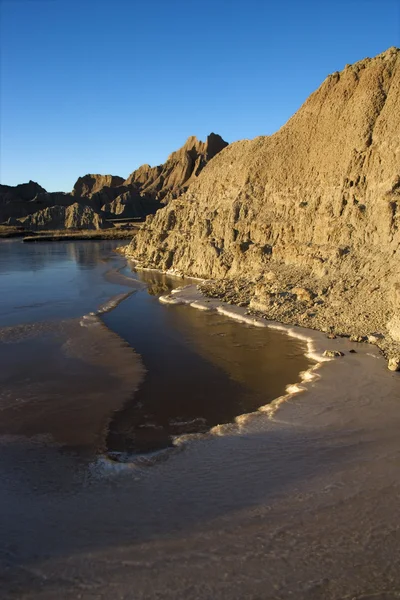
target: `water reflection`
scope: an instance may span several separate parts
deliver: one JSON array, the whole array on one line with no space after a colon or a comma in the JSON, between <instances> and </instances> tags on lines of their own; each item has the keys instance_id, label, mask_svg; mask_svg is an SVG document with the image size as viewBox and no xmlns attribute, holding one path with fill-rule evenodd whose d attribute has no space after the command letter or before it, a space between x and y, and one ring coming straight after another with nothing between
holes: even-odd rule
<instances>
[{"instance_id":1,"label":"water reflection","mask_svg":"<svg viewBox=\"0 0 400 600\"><path fill-rule=\"evenodd\" d=\"M158 296L170 293L172 289L183 286L188 285L193 283L193 279L176 276L167 275L167 274L151 270L136 270L135 266L130 262L121 272L131 276L145 283L147 288L147 292L151 295Z\"/></svg>"},{"instance_id":2,"label":"water reflection","mask_svg":"<svg viewBox=\"0 0 400 600\"><path fill-rule=\"evenodd\" d=\"M107 444L110 451L135 453L152 451L170 445L172 436L185 433L204 432L214 425L232 421L236 415L253 411L283 393L287 384L298 380L300 371L309 367L309 361L305 358L303 344L278 332L239 324L217 313L207 313L182 306L166 306L159 303L158 299L143 291L132 296L104 318L105 322L131 344L141 356L147 371L145 380L132 401L116 414L111 423ZM151 294L169 291L179 283L155 272L140 272L135 275L150 282Z\"/></svg>"},{"instance_id":3,"label":"water reflection","mask_svg":"<svg viewBox=\"0 0 400 600\"><path fill-rule=\"evenodd\" d=\"M110 285L103 278L104 273L113 267L120 264L120 259L112 250L118 245L118 241L74 241L25 244L19 240L0 242L0 284L2 293L0 295L0 327L57 318L77 317L97 309L99 305L113 295L126 290L121 284Z\"/></svg>"},{"instance_id":4,"label":"water reflection","mask_svg":"<svg viewBox=\"0 0 400 600\"><path fill-rule=\"evenodd\" d=\"M119 268L125 263L112 250L119 242L90 241L26 244L17 241L0 245L1 284L4 291L0 296L0 327L18 325L14 332L18 338L12 347L6 344L5 330L0 328L0 349L3 369L1 377L3 409L1 433L33 435L49 432L60 443L88 445L98 444L110 414L116 410L109 431L107 444L110 451L147 452L171 445L172 436L186 433L203 432L216 424L230 422L236 415L252 411L281 394L288 383L298 380L298 373L308 366L301 343L289 339L281 333L245 326L215 313L206 313L182 306L166 306L159 303L158 296L193 281L149 271L132 272L132 267ZM79 317L97 309L113 296L124 292L138 280L148 288L135 293L103 317L105 324L120 336L117 345L104 334L110 330L81 327ZM147 374L136 394L132 379L133 359L122 360L120 338L127 341L142 357ZM38 323L41 335L30 336ZM95 338L96 332L102 332L101 338ZM90 356L97 357L93 365Z\"/></svg>"}]
</instances>

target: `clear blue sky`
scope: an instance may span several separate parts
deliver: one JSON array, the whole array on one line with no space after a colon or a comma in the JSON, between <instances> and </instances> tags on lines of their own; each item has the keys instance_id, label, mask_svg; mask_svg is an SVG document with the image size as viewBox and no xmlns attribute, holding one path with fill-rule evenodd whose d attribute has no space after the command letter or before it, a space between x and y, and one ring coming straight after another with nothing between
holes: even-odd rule
<instances>
[{"instance_id":1,"label":"clear blue sky","mask_svg":"<svg viewBox=\"0 0 400 600\"><path fill-rule=\"evenodd\" d=\"M203 139L211 131L221 134L228 142L272 133L280 128L330 73L367 56L373 56L392 46L400 46L400 0L1 0L1 182L12 185L33 179L50 191L70 191L77 177L86 173L109 173L126 176L142 163L159 164L191 134Z\"/></svg>"}]
</instances>

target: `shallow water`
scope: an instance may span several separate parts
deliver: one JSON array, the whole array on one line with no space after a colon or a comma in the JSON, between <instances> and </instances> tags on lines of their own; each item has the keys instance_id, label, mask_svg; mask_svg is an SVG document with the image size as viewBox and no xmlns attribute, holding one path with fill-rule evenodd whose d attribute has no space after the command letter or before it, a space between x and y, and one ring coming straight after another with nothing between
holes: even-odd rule
<instances>
[{"instance_id":1,"label":"shallow water","mask_svg":"<svg viewBox=\"0 0 400 600\"><path fill-rule=\"evenodd\" d=\"M103 275L114 268L119 264L118 256L111 251L122 243L118 241L92 241L25 244L20 240L1 240L0 245L0 327L48 320L63 319L83 316L90 311L95 310L112 295L127 289L117 284L113 288Z\"/></svg>"},{"instance_id":2,"label":"shallow water","mask_svg":"<svg viewBox=\"0 0 400 600\"><path fill-rule=\"evenodd\" d=\"M179 306L161 304L156 297L181 283L158 273L139 272L137 276L146 282L154 296L149 296L147 289L131 296L110 313L103 316L107 325L130 343L140 355L147 370L146 378L134 398L111 420L108 446L111 451L140 452L157 449L170 444L174 435L206 431L215 425L232 421L238 415L253 411L283 394L288 383L298 381L300 371L311 365L304 355L304 344L278 332L253 327L238 323L217 313L210 313Z\"/></svg>"},{"instance_id":3,"label":"shallow water","mask_svg":"<svg viewBox=\"0 0 400 600\"><path fill-rule=\"evenodd\" d=\"M298 379L298 373L308 365L303 345L275 332L259 331L216 314L205 314L182 307L166 306L158 302L158 296L187 281L152 272L134 273L113 250L119 242L63 242L25 245L18 240L0 244L0 310L1 410L0 435L38 436L79 451L139 453L148 452L171 446L174 436L194 432L204 432L214 425L231 421L236 415L251 411L283 393L287 384Z\"/></svg>"}]
</instances>

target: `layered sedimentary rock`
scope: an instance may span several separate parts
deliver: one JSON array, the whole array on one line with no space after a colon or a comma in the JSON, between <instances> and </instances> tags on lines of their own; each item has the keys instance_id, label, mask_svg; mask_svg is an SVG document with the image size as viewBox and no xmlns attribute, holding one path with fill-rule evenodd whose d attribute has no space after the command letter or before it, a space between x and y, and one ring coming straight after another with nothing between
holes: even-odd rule
<instances>
[{"instance_id":1,"label":"layered sedimentary rock","mask_svg":"<svg viewBox=\"0 0 400 600\"><path fill-rule=\"evenodd\" d=\"M57 205L39 211L25 218L23 222L26 227L31 230L45 230L68 229L101 229L106 226L101 216L94 211L91 207L77 203L66 207Z\"/></svg>"},{"instance_id":2,"label":"layered sedimentary rock","mask_svg":"<svg viewBox=\"0 0 400 600\"><path fill-rule=\"evenodd\" d=\"M231 290L233 301L240 297L273 318L319 327L332 321L332 327L343 332L378 329L384 332L384 339L400 340L400 49L392 48L372 59L365 59L329 76L293 117L275 135L233 143L217 155L191 184L188 192L149 217L128 248L127 253L147 266L178 270L186 274L224 281L211 292ZM308 291L309 297L295 293L294 287Z\"/></svg>"}]
</instances>

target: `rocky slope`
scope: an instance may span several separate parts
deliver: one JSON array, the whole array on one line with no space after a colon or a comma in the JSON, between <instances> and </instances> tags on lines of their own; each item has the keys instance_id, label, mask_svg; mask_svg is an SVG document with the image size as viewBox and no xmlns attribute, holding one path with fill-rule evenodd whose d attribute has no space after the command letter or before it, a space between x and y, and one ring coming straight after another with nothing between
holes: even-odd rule
<instances>
[{"instance_id":1,"label":"rocky slope","mask_svg":"<svg viewBox=\"0 0 400 600\"><path fill-rule=\"evenodd\" d=\"M46 230L69 229L102 229L107 226L100 215L95 212L91 207L77 203L66 207L57 205L39 211L27 217L23 220L23 224L30 230Z\"/></svg>"},{"instance_id":2,"label":"rocky slope","mask_svg":"<svg viewBox=\"0 0 400 600\"><path fill-rule=\"evenodd\" d=\"M377 331L384 336L379 343L390 354L397 353L400 333L400 49L392 48L372 59L365 59L327 77L318 90L312 94L296 114L275 135L233 143L216 156L191 185L187 193L169 204L147 220L126 252L145 266L178 270L186 274L215 279L221 283L207 285L211 295L221 295L233 302L250 303L250 308L262 311L269 317L313 327L360 335Z\"/></svg>"}]
</instances>

